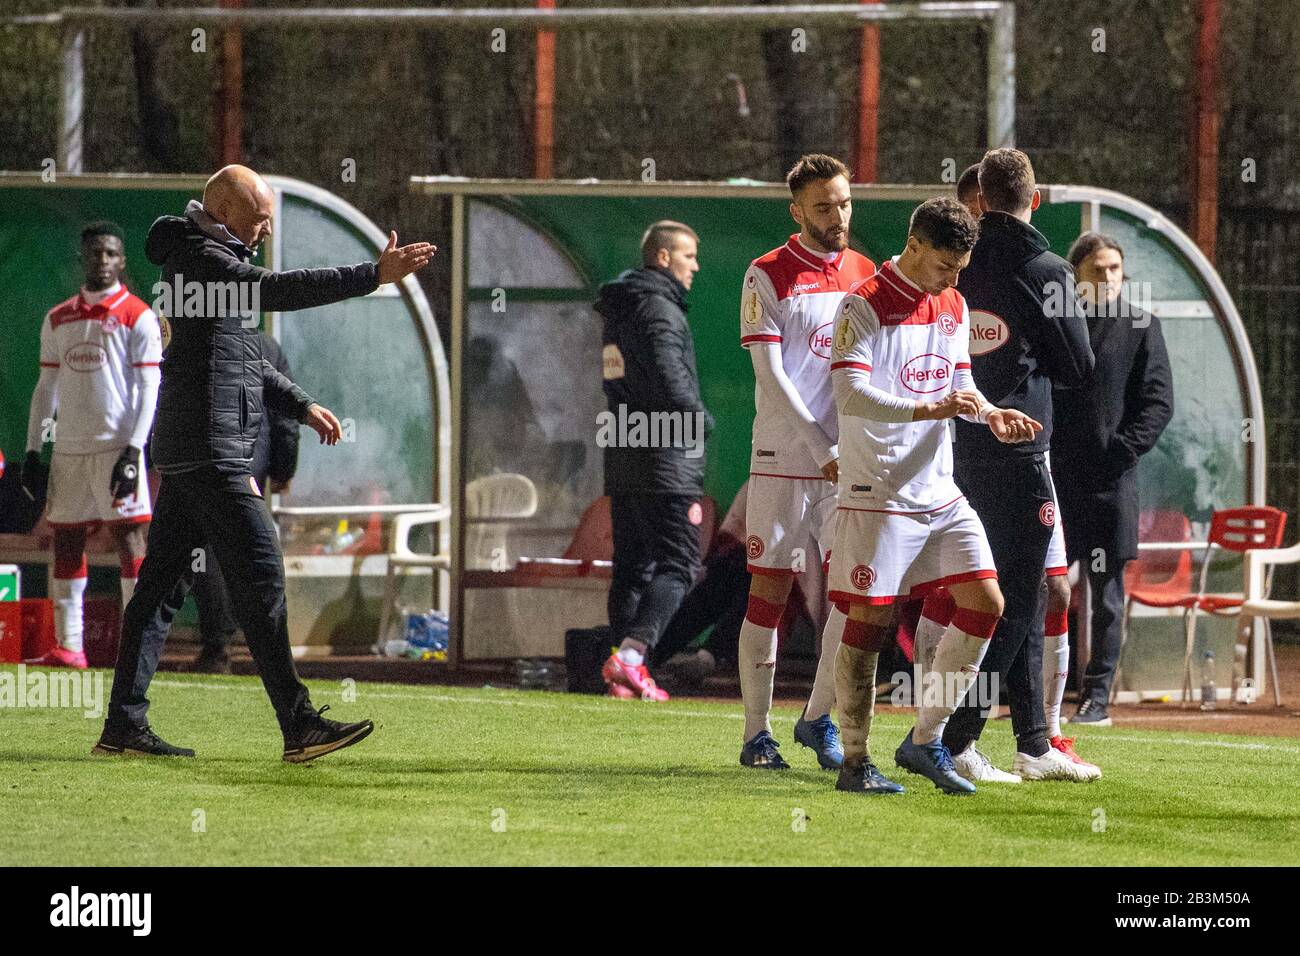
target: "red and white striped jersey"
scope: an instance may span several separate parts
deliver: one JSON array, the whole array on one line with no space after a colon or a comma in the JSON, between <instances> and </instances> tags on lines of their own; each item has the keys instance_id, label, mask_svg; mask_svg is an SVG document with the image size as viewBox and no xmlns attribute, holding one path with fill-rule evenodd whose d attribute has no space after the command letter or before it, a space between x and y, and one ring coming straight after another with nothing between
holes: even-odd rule
<instances>
[{"instance_id":1,"label":"red and white striped jersey","mask_svg":"<svg viewBox=\"0 0 1300 956\"><path fill-rule=\"evenodd\" d=\"M955 389L974 389L969 356L970 319L964 299L953 287L936 296L924 292L899 272L896 257L844 299L835 325L832 370L842 402L851 381L865 382L889 395L914 401L936 402ZM951 429L947 420L879 421L846 414L841 404L839 507L871 511L925 512L941 508L962 497L953 478Z\"/></svg>"},{"instance_id":2,"label":"red and white striped jersey","mask_svg":"<svg viewBox=\"0 0 1300 956\"><path fill-rule=\"evenodd\" d=\"M129 445L134 422L135 390L141 386L135 368L161 365L162 349L159 322L149 306L118 283L101 293L80 293L50 310L43 321L40 339L40 367L58 369L56 450L62 454L92 454Z\"/></svg>"},{"instance_id":3,"label":"red and white striped jersey","mask_svg":"<svg viewBox=\"0 0 1300 956\"><path fill-rule=\"evenodd\" d=\"M795 234L783 245L754 260L744 278L741 307L741 343L745 348L757 343L780 343L784 370L812 416L832 442L837 441L838 427L830 375L832 332L839 303L848 290L875 273L873 261L848 248L828 257L808 249ZM822 477L817 461L796 432L774 406L775 399L756 387L750 474L810 479Z\"/></svg>"}]
</instances>

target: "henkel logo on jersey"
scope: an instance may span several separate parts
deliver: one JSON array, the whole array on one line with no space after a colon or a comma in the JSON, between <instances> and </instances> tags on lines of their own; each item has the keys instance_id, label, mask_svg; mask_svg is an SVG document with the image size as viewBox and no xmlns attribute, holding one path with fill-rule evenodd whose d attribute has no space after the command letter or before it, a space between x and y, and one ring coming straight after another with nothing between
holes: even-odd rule
<instances>
[{"instance_id":1,"label":"henkel logo on jersey","mask_svg":"<svg viewBox=\"0 0 1300 956\"><path fill-rule=\"evenodd\" d=\"M927 394L950 390L953 376L952 364L946 357L933 353L927 353L909 360L900 371L900 381L903 386L914 393Z\"/></svg>"},{"instance_id":2,"label":"henkel logo on jersey","mask_svg":"<svg viewBox=\"0 0 1300 956\"><path fill-rule=\"evenodd\" d=\"M107 364L107 353L101 346L94 344L80 344L67 350L63 357L63 364L78 372L96 372Z\"/></svg>"},{"instance_id":3,"label":"henkel logo on jersey","mask_svg":"<svg viewBox=\"0 0 1300 956\"><path fill-rule=\"evenodd\" d=\"M1006 344L1009 334L1007 323L994 313L983 310L970 311L971 325L969 352L972 357L983 355L992 352Z\"/></svg>"},{"instance_id":4,"label":"henkel logo on jersey","mask_svg":"<svg viewBox=\"0 0 1300 956\"><path fill-rule=\"evenodd\" d=\"M809 347L812 352L823 359L830 360L833 343L833 333L834 321L823 324L812 331L809 336Z\"/></svg>"}]
</instances>

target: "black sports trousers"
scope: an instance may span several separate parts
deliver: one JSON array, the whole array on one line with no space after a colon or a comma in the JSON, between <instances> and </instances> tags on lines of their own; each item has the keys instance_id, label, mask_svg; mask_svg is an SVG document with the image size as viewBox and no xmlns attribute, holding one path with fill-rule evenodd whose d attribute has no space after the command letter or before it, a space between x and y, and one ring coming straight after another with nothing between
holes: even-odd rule
<instances>
[{"instance_id":1,"label":"black sports trousers","mask_svg":"<svg viewBox=\"0 0 1300 956\"><path fill-rule=\"evenodd\" d=\"M996 675L1007 690L1018 751L1039 757L1048 750L1042 680L1043 631L1043 577L1046 554L1056 517L1051 477L1042 454L1007 456L998 460L956 461L955 481L981 520L992 552L1005 607L981 666L982 675ZM955 755L980 737L990 712L973 704L974 686L948 723L942 740Z\"/></svg>"},{"instance_id":2,"label":"black sports trousers","mask_svg":"<svg viewBox=\"0 0 1300 956\"><path fill-rule=\"evenodd\" d=\"M178 474L164 474L134 595L124 613L122 635L106 721L110 726L145 725L149 702L146 696L176 607L170 600L180 582L190 580L210 549L220 562L236 619L243 631L282 730L310 707L308 692L296 673L289 642L282 556L272 515L248 471L225 473L211 467Z\"/></svg>"},{"instance_id":3,"label":"black sports trousers","mask_svg":"<svg viewBox=\"0 0 1300 956\"><path fill-rule=\"evenodd\" d=\"M647 493L643 494L616 494L611 496L611 514L614 550L612 579L607 605L610 625L617 642L629 638L642 642L651 650L655 647L692 585L700 565L700 509L691 507L699 502L698 496Z\"/></svg>"}]
</instances>

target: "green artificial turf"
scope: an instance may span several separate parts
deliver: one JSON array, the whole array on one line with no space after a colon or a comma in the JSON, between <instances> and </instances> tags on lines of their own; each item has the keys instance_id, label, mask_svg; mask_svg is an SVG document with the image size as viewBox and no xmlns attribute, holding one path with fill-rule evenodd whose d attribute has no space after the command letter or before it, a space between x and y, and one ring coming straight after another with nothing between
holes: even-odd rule
<instances>
[{"instance_id":1,"label":"green artificial turf","mask_svg":"<svg viewBox=\"0 0 1300 956\"><path fill-rule=\"evenodd\" d=\"M777 709L773 729L794 769L781 773L739 767L740 705L679 700L660 705L538 692L355 684L356 702L344 702L341 682L311 682L313 700L339 719L374 718L377 731L355 747L300 767L280 762L281 739L259 682L251 678L165 675L154 682L151 720L165 740L197 749L195 760L90 758L101 724L72 709L0 708L0 865L606 864L688 864L1207 865L1300 863L1300 740L1094 728L1083 730L1079 749L1104 767L1105 778L1093 784L984 785L972 798L945 797L926 781L894 769L891 752L911 724L906 714L878 715L873 736L875 762L909 788L902 797L872 798L836 793L833 774L817 770L811 752L791 743L794 709ZM1005 721L985 732L983 748L1000 766L1009 767L1013 744Z\"/></svg>"}]
</instances>

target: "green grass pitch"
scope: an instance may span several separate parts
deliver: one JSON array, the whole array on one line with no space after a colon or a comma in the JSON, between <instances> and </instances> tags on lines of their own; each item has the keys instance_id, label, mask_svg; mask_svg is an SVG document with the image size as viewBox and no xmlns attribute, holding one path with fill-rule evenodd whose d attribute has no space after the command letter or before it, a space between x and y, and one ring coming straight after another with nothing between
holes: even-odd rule
<instances>
[{"instance_id":1,"label":"green grass pitch","mask_svg":"<svg viewBox=\"0 0 1300 956\"><path fill-rule=\"evenodd\" d=\"M356 747L300 767L280 762L281 739L259 682L252 678L161 675L152 692L154 726L167 740L197 749L196 760L90 758L101 724L69 709L0 708L0 865L661 864L1231 865L1300 863L1300 810L1293 785L1300 776L1300 740L1089 728L1082 751L1105 767L1105 778L1093 784L1045 783L984 787L971 798L944 797L926 781L893 769L892 751L911 723L906 714L878 715L872 739L878 765L909 787L902 797L867 798L834 792L834 775L817 770L811 754L791 741L795 710L777 709L773 729L794 769L780 774L739 767L740 705L681 700L662 705L510 690L357 684L355 702L344 703L341 683L311 682L313 699L339 719L375 718L377 731ZM985 734L986 753L1007 767L1013 750L1008 725L997 721Z\"/></svg>"}]
</instances>

